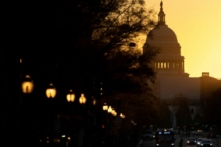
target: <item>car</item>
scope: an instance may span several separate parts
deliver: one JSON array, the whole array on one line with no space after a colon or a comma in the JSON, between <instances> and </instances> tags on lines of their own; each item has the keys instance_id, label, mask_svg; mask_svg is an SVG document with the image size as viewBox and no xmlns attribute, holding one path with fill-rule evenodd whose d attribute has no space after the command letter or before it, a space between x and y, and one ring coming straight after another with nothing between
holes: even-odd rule
<instances>
[{"instance_id":1,"label":"car","mask_svg":"<svg viewBox=\"0 0 221 147\"><path fill-rule=\"evenodd\" d=\"M142 136L143 140L148 140L155 139L155 133L152 131L145 131Z\"/></svg>"},{"instance_id":2,"label":"car","mask_svg":"<svg viewBox=\"0 0 221 147\"><path fill-rule=\"evenodd\" d=\"M196 138L192 137L191 137L187 139L187 145L195 145L196 143Z\"/></svg>"},{"instance_id":3,"label":"car","mask_svg":"<svg viewBox=\"0 0 221 147\"><path fill-rule=\"evenodd\" d=\"M201 141L207 139L205 138L197 138L196 143L197 147L200 147Z\"/></svg>"},{"instance_id":4,"label":"car","mask_svg":"<svg viewBox=\"0 0 221 147\"><path fill-rule=\"evenodd\" d=\"M202 141L201 139L200 146L203 147L213 147L213 145L211 139L203 139Z\"/></svg>"},{"instance_id":5,"label":"car","mask_svg":"<svg viewBox=\"0 0 221 147\"><path fill-rule=\"evenodd\" d=\"M148 140L156 138L155 137L155 135L153 134L143 134L143 140Z\"/></svg>"}]
</instances>

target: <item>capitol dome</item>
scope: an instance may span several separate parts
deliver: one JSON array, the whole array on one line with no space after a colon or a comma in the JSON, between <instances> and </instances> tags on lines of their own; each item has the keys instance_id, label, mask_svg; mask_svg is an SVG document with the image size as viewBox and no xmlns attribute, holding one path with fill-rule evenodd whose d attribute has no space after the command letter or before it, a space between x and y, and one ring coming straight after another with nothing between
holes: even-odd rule
<instances>
[{"instance_id":1,"label":"capitol dome","mask_svg":"<svg viewBox=\"0 0 221 147\"><path fill-rule=\"evenodd\" d=\"M184 71L184 56L181 55L181 47L179 43L176 35L174 31L167 26L165 22L165 14L163 10L163 3L161 0L160 6L160 10L158 16L158 23L155 28L154 28L147 34L146 41L144 44L143 49L143 53L146 54L150 48L159 50L159 52L156 56L152 62L152 65L157 73L159 76L159 74L164 75L176 75L178 74L184 76L188 76Z\"/></svg>"},{"instance_id":2,"label":"capitol dome","mask_svg":"<svg viewBox=\"0 0 221 147\"><path fill-rule=\"evenodd\" d=\"M161 0L160 7L160 11L158 15L158 23L156 27L149 32L147 36L146 43L150 42L155 44L156 42L159 43L167 43L172 44L170 43L174 44L173 43L177 44L178 42L177 37L173 30L168 27L165 22L165 14L163 10L163 4Z\"/></svg>"},{"instance_id":3,"label":"capitol dome","mask_svg":"<svg viewBox=\"0 0 221 147\"><path fill-rule=\"evenodd\" d=\"M181 51L181 47L178 41L178 39L174 31L166 25L165 16L163 9L163 4L162 0L161 1L160 6L160 10L158 14L158 22L156 26L146 35L146 41L143 45L143 54L149 57L151 52L155 50L157 54L153 57L151 61L148 65L154 70L155 74L155 80L152 86L152 90L154 95L160 100L171 103L176 100L180 100L179 99L182 94L186 99L195 101L196 100L200 100L200 78L189 78L189 74L185 72L185 59L183 55L182 57ZM176 125L175 123L172 125Z\"/></svg>"},{"instance_id":4,"label":"capitol dome","mask_svg":"<svg viewBox=\"0 0 221 147\"><path fill-rule=\"evenodd\" d=\"M152 30L148 33L147 37L147 41L148 40L156 42L155 41L157 42L178 43L177 37L173 30L171 29L166 25L159 25L157 26Z\"/></svg>"},{"instance_id":5,"label":"capitol dome","mask_svg":"<svg viewBox=\"0 0 221 147\"><path fill-rule=\"evenodd\" d=\"M146 41L143 48L144 50L149 46L154 46L159 48L162 50L160 54L163 54L168 53L168 50L171 50L169 51L170 53L168 54L180 54L180 50L181 48L176 35L174 31L167 26L165 20L165 14L163 10L163 4L161 0L160 6L160 10L158 16L158 24L147 34Z\"/></svg>"}]
</instances>

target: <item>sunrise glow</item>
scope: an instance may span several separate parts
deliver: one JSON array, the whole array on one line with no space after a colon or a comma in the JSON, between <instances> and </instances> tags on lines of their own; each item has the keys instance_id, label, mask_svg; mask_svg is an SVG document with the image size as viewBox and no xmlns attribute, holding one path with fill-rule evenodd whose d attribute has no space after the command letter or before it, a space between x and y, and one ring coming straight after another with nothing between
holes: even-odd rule
<instances>
[{"instance_id":1,"label":"sunrise glow","mask_svg":"<svg viewBox=\"0 0 221 147\"><path fill-rule=\"evenodd\" d=\"M166 24L175 32L179 42L181 46L181 55L185 57L185 72L190 74L190 77L200 77L203 72L209 72L211 76L220 79L221 77L221 37L220 39L221 31L221 20L219 17L221 1L213 0L208 1L194 0L177 1L167 0L163 0L164 6L164 11L166 15ZM161 0L146 0L146 8L154 8L158 12L159 12Z\"/></svg>"}]
</instances>

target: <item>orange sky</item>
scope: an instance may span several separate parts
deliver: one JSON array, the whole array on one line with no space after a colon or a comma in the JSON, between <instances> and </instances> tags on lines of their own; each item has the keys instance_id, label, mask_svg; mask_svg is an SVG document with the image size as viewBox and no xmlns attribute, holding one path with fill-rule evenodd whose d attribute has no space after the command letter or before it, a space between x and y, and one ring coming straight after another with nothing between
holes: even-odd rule
<instances>
[{"instance_id":1,"label":"orange sky","mask_svg":"<svg viewBox=\"0 0 221 147\"><path fill-rule=\"evenodd\" d=\"M221 0L212 0L208 1L204 0L163 0L163 8L166 15L166 23L176 34L179 42L181 46L181 55L185 57L185 72L190 74L190 77L200 77L203 72L209 72L210 76L221 79L221 17L220 19L221 11ZM159 12L161 0L146 0L146 7L149 8L153 7L157 12Z\"/></svg>"}]
</instances>

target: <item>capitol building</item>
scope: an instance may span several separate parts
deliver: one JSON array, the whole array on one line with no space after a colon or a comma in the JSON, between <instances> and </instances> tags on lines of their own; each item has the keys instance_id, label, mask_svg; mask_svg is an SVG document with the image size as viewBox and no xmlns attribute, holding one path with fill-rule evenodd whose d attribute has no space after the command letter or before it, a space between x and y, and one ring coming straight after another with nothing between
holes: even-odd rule
<instances>
[{"instance_id":1,"label":"capitol building","mask_svg":"<svg viewBox=\"0 0 221 147\"><path fill-rule=\"evenodd\" d=\"M143 54L149 47L153 47L160 50L159 52L151 64L156 72L156 79L153 88L154 93L157 98L166 102L167 102L171 110L173 113L176 106L176 102L183 98L187 99L191 113L192 113L192 119L200 110L200 103L205 101L210 95L212 91L220 85L220 80L210 77L208 72L202 72L202 77L189 77L189 74L185 72L185 58L181 54L181 46L178 41L178 38L173 30L167 26L166 22L165 15L163 8L163 3L161 0L160 6L160 10L158 14L158 23L147 35L146 40L143 46Z\"/></svg>"}]
</instances>

